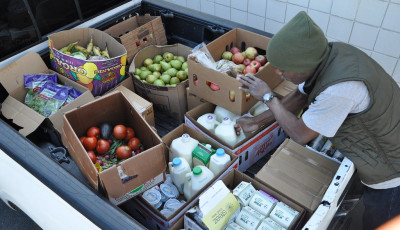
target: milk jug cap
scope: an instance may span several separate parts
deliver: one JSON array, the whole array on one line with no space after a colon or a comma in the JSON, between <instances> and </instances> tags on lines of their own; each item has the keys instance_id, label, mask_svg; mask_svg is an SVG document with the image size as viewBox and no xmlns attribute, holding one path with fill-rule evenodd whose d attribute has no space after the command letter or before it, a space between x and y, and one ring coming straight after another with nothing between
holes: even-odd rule
<instances>
[{"instance_id":1,"label":"milk jug cap","mask_svg":"<svg viewBox=\"0 0 400 230\"><path fill-rule=\"evenodd\" d=\"M182 161L180 158L174 158L172 162L172 163L174 167L181 165Z\"/></svg>"},{"instance_id":2,"label":"milk jug cap","mask_svg":"<svg viewBox=\"0 0 400 230\"><path fill-rule=\"evenodd\" d=\"M222 122L225 123L229 123L230 122L230 118L228 117L224 117Z\"/></svg>"},{"instance_id":3,"label":"milk jug cap","mask_svg":"<svg viewBox=\"0 0 400 230\"><path fill-rule=\"evenodd\" d=\"M199 167L197 166L193 168L193 174L196 175L200 175L202 173L202 169Z\"/></svg>"},{"instance_id":4,"label":"milk jug cap","mask_svg":"<svg viewBox=\"0 0 400 230\"><path fill-rule=\"evenodd\" d=\"M216 155L218 156L222 156L226 154L225 153L224 149L220 148L219 147L216 151Z\"/></svg>"},{"instance_id":5,"label":"milk jug cap","mask_svg":"<svg viewBox=\"0 0 400 230\"><path fill-rule=\"evenodd\" d=\"M190 137L189 134L185 133L181 136L183 137L181 138L183 142L188 142Z\"/></svg>"},{"instance_id":6,"label":"milk jug cap","mask_svg":"<svg viewBox=\"0 0 400 230\"><path fill-rule=\"evenodd\" d=\"M215 115L209 114L207 117L207 121L209 122L213 121L215 117L213 116Z\"/></svg>"}]
</instances>

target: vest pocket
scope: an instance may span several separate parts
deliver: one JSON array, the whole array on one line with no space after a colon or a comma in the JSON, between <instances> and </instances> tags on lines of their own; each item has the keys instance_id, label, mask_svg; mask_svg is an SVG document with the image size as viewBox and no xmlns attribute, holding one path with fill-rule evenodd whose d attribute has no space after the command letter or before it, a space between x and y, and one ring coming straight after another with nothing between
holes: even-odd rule
<instances>
[{"instance_id":1,"label":"vest pocket","mask_svg":"<svg viewBox=\"0 0 400 230\"><path fill-rule=\"evenodd\" d=\"M373 151L369 149L364 149L356 144L356 143L351 142L348 138L344 138L343 137L342 142L346 149L342 151L347 154L344 155L349 155L348 158L353 161L357 168L366 164L370 165L370 166L374 167L378 164L378 160L374 160L378 157L378 154Z\"/></svg>"}]
</instances>

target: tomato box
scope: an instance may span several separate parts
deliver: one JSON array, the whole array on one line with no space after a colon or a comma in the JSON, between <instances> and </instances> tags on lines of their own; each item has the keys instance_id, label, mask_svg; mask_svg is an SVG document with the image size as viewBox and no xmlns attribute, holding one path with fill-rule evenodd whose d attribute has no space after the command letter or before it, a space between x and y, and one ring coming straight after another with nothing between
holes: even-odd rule
<instances>
[{"instance_id":1,"label":"tomato box","mask_svg":"<svg viewBox=\"0 0 400 230\"><path fill-rule=\"evenodd\" d=\"M48 36L50 51L50 60L52 69L74 81L78 82L88 88L94 96L102 95L103 94L110 89L114 87L125 78L125 73L127 52L124 46L117 41L110 35L102 31L92 28L80 28L76 29L66 30L55 33ZM74 42L78 42L77 44L85 48L90 41L93 37L93 44L97 46L102 50L108 49L110 58L103 60L82 60L66 54L60 51L60 49Z\"/></svg>"},{"instance_id":2,"label":"tomato box","mask_svg":"<svg viewBox=\"0 0 400 230\"><path fill-rule=\"evenodd\" d=\"M144 119L135 109L126 96L122 92L116 91L98 98L79 108L72 110L64 115L64 124L62 136L62 140L67 149L82 173L96 190L102 187L110 201L115 204L120 204L141 193L165 179L164 175L166 167L166 163L164 155L164 146L161 139ZM79 140L80 137L85 136L88 129L93 126L98 126L106 121L113 127L118 124L123 124L134 129L136 138L139 138L144 147L144 151L100 172L98 170L90 159L84 147Z\"/></svg>"},{"instance_id":3,"label":"tomato box","mask_svg":"<svg viewBox=\"0 0 400 230\"><path fill-rule=\"evenodd\" d=\"M256 104L257 100L255 98L247 96L243 91L239 90L239 87L243 85L233 77L224 72L220 72L204 66L194 58L190 57L188 60L189 72L188 76L190 92L195 95L206 100L207 101L220 106L236 114L241 115L247 113L252 106ZM213 41L206 46L215 61L219 61L223 52L234 46L241 48L243 43L243 50L248 47L252 47L265 51L270 39L270 38L251 32L237 28L226 33ZM272 66L267 63L262 69L258 71L255 75L266 82L273 90L285 81L276 74ZM213 89L209 86L211 82L219 86L218 90Z\"/></svg>"}]
</instances>

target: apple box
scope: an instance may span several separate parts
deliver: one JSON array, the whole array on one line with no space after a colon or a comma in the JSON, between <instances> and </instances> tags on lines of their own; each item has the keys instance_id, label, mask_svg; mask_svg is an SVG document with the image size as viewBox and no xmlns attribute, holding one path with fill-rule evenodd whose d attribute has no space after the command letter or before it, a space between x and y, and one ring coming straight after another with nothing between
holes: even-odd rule
<instances>
[{"instance_id":1,"label":"apple box","mask_svg":"<svg viewBox=\"0 0 400 230\"><path fill-rule=\"evenodd\" d=\"M102 31L92 28L80 28L78 29L66 30L52 34L48 36L50 51L50 61L52 69L74 81L87 87L95 97L101 95L110 89L114 87L125 78L125 73L127 53L125 47L108 34ZM97 46L102 50L108 49L110 55L110 59L100 60L82 60L66 54L59 50L71 43L75 42L82 47L86 47L92 37L93 39L93 44Z\"/></svg>"},{"instance_id":2,"label":"apple box","mask_svg":"<svg viewBox=\"0 0 400 230\"><path fill-rule=\"evenodd\" d=\"M164 155L164 147L161 139L144 119L136 110L124 94L118 91L99 97L99 98L79 108L72 110L64 115L64 124L62 136L62 140L67 149L82 173L95 189L103 188L110 201L115 204L119 204L141 193L164 180L165 176L166 163ZM99 172L88 156L87 152L79 140L80 137L85 136L88 129L93 126L98 126L106 121L113 127L118 124L123 124L134 129L135 136L139 138L144 147L144 151L123 161L109 168Z\"/></svg>"},{"instance_id":3,"label":"apple box","mask_svg":"<svg viewBox=\"0 0 400 230\"><path fill-rule=\"evenodd\" d=\"M29 53L0 70L0 84L4 87L8 94L1 106L1 114L7 118L12 120L12 122L22 128L18 130L24 137L34 132L40 125L44 124L48 128L55 129L58 133L57 135L61 134L63 126L63 114L68 111L94 100L93 96L87 88L59 74L57 74L57 82L63 85L68 84L83 94L81 95L66 105L61 107L57 112L48 117L42 115L29 107L24 103L26 95L28 91L24 85L24 74L36 74L45 73L52 74L57 73L48 68L38 53Z\"/></svg>"},{"instance_id":4,"label":"apple box","mask_svg":"<svg viewBox=\"0 0 400 230\"><path fill-rule=\"evenodd\" d=\"M168 229L178 221L184 214L197 200L199 195L207 188L234 168L238 168L238 157L223 146L216 142L195 131L195 130L184 124L182 124L163 137L162 139L165 146L164 153L167 164L169 160L169 148L173 140L180 137L184 134L189 134L189 136L197 140L201 143L206 143L211 145L213 149L223 148L230 157L231 161L218 175L214 175L214 179L211 181L201 190L176 211L168 217L166 217L157 209L152 206L143 198L139 196L122 205L121 207L135 218L149 229ZM185 200L184 196L181 195L176 199L181 200Z\"/></svg>"},{"instance_id":5,"label":"apple box","mask_svg":"<svg viewBox=\"0 0 400 230\"><path fill-rule=\"evenodd\" d=\"M187 110L187 101L186 88L189 84L188 80L185 80L173 86L160 86L147 83L145 80L140 80L135 77L135 68L141 68L144 64L144 60L148 58L154 59L152 58L158 54L163 54L166 52L170 52L176 56L182 56L186 59L191 52L191 48L181 44L173 44L175 45L157 46L154 45L146 47L139 51L135 56L129 68L129 74L133 79L136 93L154 104L152 105L159 110L178 120L183 122L185 113Z\"/></svg>"},{"instance_id":6,"label":"apple box","mask_svg":"<svg viewBox=\"0 0 400 230\"><path fill-rule=\"evenodd\" d=\"M188 60L189 72L189 87L191 93L212 103L220 106L236 114L241 115L247 113L252 106L258 101L255 98L251 97L238 88L243 85L233 77L224 72L220 72L204 66L200 63L196 61L194 57L190 57ZM251 32L241 29L236 28L228 32L211 42L206 46L215 61L219 61L223 52L228 50L234 46L238 47L242 51L249 47L253 47L259 50L259 54L262 50L264 54L270 38ZM267 64L263 67L254 75L266 82L273 90L285 81L277 75L271 65ZM217 85L217 88L211 86L212 84Z\"/></svg>"}]
</instances>

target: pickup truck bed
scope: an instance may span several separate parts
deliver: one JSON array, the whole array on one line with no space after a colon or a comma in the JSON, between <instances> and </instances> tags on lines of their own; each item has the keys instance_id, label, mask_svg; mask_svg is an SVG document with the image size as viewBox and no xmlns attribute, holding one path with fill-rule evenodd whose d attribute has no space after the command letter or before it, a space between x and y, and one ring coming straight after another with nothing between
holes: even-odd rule
<instances>
[{"instance_id":1,"label":"pickup truck bed","mask_svg":"<svg viewBox=\"0 0 400 230\"><path fill-rule=\"evenodd\" d=\"M82 215L84 220L75 223L84 223L88 221L92 223L87 225L87 229L140 229L144 227L120 208L111 204L102 194L91 187L80 173L72 159L68 157L69 163L63 162L59 163L56 159L50 158L49 147L62 146L54 131L45 126L41 127L31 135L26 138L17 132L18 127L13 126L12 122L2 117L0 125L0 198L4 199L10 206L17 207L25 213L42 228L49 228L66 229L74 224L68 222L75 218L74 214L57 213L65 206L50 207L49 200L61 198L67 207ZM107 18L90 26L103 30L125 19L135 15L142 15L148 13L162 17L169 44L180 43L192 47L202 42L208 43L231 29L238 27L270 37L272 34L219 18L157 0L145 1L128 8L115 16ZM182 123L155 110L155 119L157 132L161 137ZM49 190L55 197L49 197L38 193L35 188L29 187L28 180L22 181L28 178L32 177ZM245 172L252 177L268 159L268 156ZM7 186L11 186L9 177L13 177L12 183L20 193L16 194L7 193ZM48 51L47 47L37 52L42 56L44 61L49 62ZM15 175L8 175L7 166L14 170L18 169ZM55 221L45 218L60 218ZM4 93L0 89L0 100ZM14 180L21 177L21 181Z\"/></svg>"}]
</instances>

